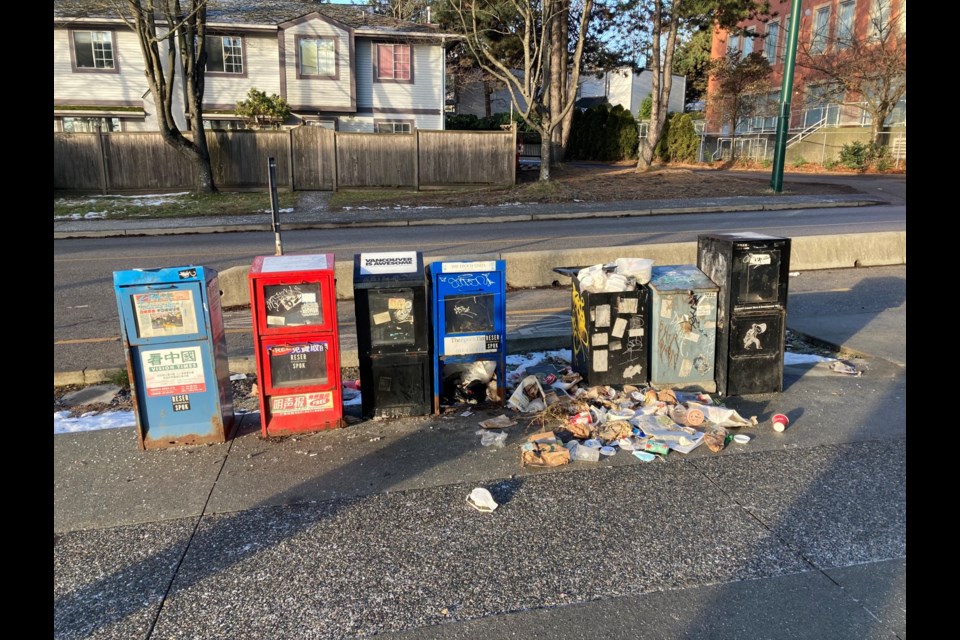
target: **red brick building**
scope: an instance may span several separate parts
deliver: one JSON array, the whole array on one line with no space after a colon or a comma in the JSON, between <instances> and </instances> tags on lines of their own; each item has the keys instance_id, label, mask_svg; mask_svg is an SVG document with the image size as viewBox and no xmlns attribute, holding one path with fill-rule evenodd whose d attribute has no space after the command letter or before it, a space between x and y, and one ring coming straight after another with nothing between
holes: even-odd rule
<instances>
[{"instance_id":1,"label":"red brick building","mask_svg":"<svg viewBox=\"0 0 960 640\"><path fill-rule=\"evenodd\" d=\"M906 21L906 0L801 0L798 63L795 67L789 130L797 132L817 127L870 128L870 115L857 106L860 96L849 94L839 96L824 89L813 71L798 64L804 55L824 55L854 39L864 41L876 37L876 24L886 24L897 37L905 37ZM769 92L759 97L764 106L749 117L741 119L736 128L736 135L766 134L775 131L790 23L791 0L771 0L770 14L740 23L743 33L714 28L711 57L718 58L738 50L744 56L751 52L761 52L772 65L773 71L769 79ZM716 92L717 84L712 78L708 85L706 131L729 136L730 125L709 98ZM905 130L906 94L885 123L888 127Z\"/></svg>"}]
</instances>

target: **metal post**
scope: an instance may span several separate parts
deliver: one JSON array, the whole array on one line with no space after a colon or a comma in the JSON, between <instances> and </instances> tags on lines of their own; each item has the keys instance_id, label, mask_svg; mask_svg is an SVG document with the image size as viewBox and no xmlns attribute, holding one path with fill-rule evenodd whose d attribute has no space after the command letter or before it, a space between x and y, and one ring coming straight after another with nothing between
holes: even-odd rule
<instances>
[{"instance_id":1,"label":"metal post","mask_svg":"<svg viewBox=\"0 0 960 640\"><path fill-rule=\"evenodd\" d=\"M800 14L801 4L800 0L792 0L791 13L791 21L784 64L779 115L777 126L776 141L771 182L771 188L777 193L782 192L784 163L785 157L787 133L790 113L797 45L800 26Z\"/></svg>"},{"instance_id":2,"label":"metal post","mask_svg":"<svg viewBox=\"0 0 960 640\"><path fill-rule=\"evenodd\" d=\"M273 157L268 157L268 175L271 204L272 228L275 234L276 256L283 256L280 227L278 198L276 179L276 159Z\"/></svg>"}]
</instances>

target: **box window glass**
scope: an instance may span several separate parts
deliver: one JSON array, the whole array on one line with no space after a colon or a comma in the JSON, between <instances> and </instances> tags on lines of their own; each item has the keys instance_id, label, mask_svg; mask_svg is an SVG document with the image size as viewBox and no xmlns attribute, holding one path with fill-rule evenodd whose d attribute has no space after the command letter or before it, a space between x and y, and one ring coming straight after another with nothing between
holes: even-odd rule
<instances>
[{"instance_id":1,"label":"box window glass","mask_svg":"<svg viewBox=\"0 0 960 640\"><path fill-rule=\"evenodd\" d=\"M295 345L278 345L267 347L270 365L271 384L273 388L287 388L328 384L327 361L327 343L308 343Z\"/></svg>"},{"instance_id":2,"label":"box window glass","mask_svg":"<svg viewBox=\"0 0 960 640\"><path fill-rule=\"evenodd\" d=\"M733 305L746 304L777 303L779 299L780 259L780 250L774 250L766 249L754 252L744 251L734 263L732 289Z\"/></svg>"},{"instance_id":3,"label":"box window glass","mask_svg":"<svg viewBox=\"0 0 960 640\"><path fill-rule=\"evenodd\" d=\"M323 314L320 282L295 284L264 285L263 290L263 300L266 311L267 326L271 328L278 328L296 326L323 325Z\"/></svg>"},{"instance_id":4,"label":"box window glass","mask_svg":"<svg viewBox=\"0 0 960 640\"><path fill-rule=\"evenodd\" d=\"M403 289L374 291L369 292L369 301L371 336L372 346L406 346L415 344L414 291L408 287Z\"/></svg>"},{"instance_id":5,"label":"box window glass","mask_svg":"<svg viewBox=\"0 0 960 640\"><path fill-rule=\"evenodd\" d=\"M484 294L482 295L463 295L446 297L444 301L445 309L445 331L448 335L472 333L492 333L494 329L494 322L495 298L494 294Z\"/></svg>"}]
</instances>

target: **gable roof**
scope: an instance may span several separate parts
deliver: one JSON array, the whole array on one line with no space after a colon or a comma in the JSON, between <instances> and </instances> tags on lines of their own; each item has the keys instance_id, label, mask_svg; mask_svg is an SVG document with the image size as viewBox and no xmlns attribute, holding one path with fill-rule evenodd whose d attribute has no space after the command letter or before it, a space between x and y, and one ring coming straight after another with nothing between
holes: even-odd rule
<instances>
[{"instance_id":1,"label":"gable roof","mask_svg":"<svg viewBox=\"0 0 960 640\"><path fill-rule=\"evenodd\" d=\"M207 19L208 24L237 24L278 25L315 12L362 32L375 33L401 33L417 35L453 36L439 32L438 26L411 22L368 12L365 6L322 3L314 0L208 0ZM102 0L54 0L54 20L64 20L86 18L118 19L115 10Z\"/></svg>"}]
</instances>

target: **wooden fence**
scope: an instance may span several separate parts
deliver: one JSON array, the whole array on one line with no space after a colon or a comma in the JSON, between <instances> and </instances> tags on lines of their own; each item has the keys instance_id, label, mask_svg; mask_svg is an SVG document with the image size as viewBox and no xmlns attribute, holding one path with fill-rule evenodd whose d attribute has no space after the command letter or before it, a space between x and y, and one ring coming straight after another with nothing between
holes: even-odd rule
<instances>
[{"instance_id":1,"label":"wooden fence","mask_svg":"<svg viewBox=\"0 0 960 640\"><path fill-rule=\"evenodd\" d=\"M515 183L516 144L514 131L416 131L411 135L338 132L318 127L303 126L283 131L210 131L206 132L215 184L222 189L267 189L267 158L276 157L278 187L299 190L336 190L340 188L411 188L468 185L510 185ZM192 189L195 185L195 170L189 160L163 141L158 132L54 133L54 190L97 192L104 193Z\"/></svg>"}]
</instances>

